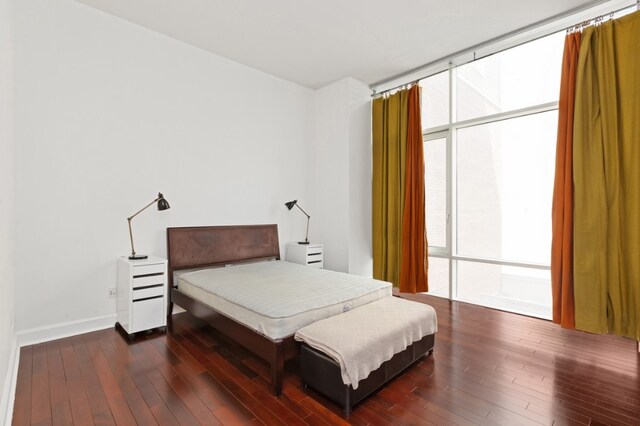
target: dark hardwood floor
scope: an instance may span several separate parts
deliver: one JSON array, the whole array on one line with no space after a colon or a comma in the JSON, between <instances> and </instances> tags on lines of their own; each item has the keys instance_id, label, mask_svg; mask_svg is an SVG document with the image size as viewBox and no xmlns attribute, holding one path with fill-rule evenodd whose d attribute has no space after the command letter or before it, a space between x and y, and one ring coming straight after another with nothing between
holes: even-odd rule
<instances>
[{"instance_id":1,"label":"dark hardwood floor","mask_svg":"<svg viewBox=\"0 0 640 426\"><path fill-rule=\"evenodd\" d=\"M282 395L277 399L270 394L267 365L229 342L186 313L175 315L172 326L167 333L142 334L130 343L114 328L21 348L13 425L46 424L116 424L295 425L353 424L516 425L528 424L589 425L640 425L640 398L639 357L634 341L610 336L599 336L564 330L546 321L422 295L406 297L433 305L437 309L439 325L434 355L420 360L378 392L357 406L348 421L344 419L339 408L312 391L303 389L298 377L296 362L288 363Z\"/></svg>"}]
</instances>

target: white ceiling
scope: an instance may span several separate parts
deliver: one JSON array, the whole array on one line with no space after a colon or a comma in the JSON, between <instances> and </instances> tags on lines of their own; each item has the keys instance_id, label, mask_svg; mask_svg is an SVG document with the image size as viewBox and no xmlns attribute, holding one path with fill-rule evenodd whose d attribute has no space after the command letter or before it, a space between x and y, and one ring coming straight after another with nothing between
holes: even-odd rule
<instances>
[{"instance_id":1,"label":"white ceiling","mask_svg":"<svg viewBox=\"0 0 640 426\"><path fill-rule=\"evenodd\" d=\"M315 89L345 77L353 77L369 84L376 83L464 49L576 8L603 2L595 0L375 0L75 0L87 5L235 61L290 81Z\"/></svg>"}]
</instances>

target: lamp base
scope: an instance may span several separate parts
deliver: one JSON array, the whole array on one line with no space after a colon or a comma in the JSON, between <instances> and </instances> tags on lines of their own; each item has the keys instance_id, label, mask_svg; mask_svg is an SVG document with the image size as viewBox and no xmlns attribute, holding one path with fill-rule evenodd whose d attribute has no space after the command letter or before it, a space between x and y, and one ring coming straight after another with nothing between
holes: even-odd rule
<instances>
[{"instance_id":1,"label":"lamp base","mask_svg":"<svg viewBox=\"0 0 640 426\"><path fill-rule=\"evenodd\" d=\"M309 241L299 241L298 244L304 245L308 245L310 244Z\"/></svg>"},{"instance_id":2,"label":"lamp base","mask_svg":"<svg viewBox=\"0 0 640 426\"><path fill-rule=\"evenodd\" d=\"M148 255L134 254L136 255L130 255L128 258L131 260L138 260L147 259L148 257Z\"/></svg>"}]
</instances>

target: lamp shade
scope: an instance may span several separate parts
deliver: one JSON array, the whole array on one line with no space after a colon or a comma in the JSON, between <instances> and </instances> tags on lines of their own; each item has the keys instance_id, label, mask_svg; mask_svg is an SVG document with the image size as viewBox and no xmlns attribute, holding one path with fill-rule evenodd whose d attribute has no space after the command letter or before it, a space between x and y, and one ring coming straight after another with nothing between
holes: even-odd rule
<instances>
[{"instance_id":1,"label":"lamp shade","mask_svg":"<svg viewBox=\"0 0 640 426\"><path fill-rule=\"evenodd\" d=\"M164 198L162 193L159 193L158 195L158 199L157 206L159 211L161 211L166 210L170 208L170 206L167 200Z\"/></svg>"},{"instance_id":2,"label":"lamp shade","mask_svg":"<svg viewBox=\"0 0 640 426\"><path fill-rule=\"evenodd\" d=\"M292 201L286 202L285 205L288 209L289 210L290 210L296 205L297 201L298 200L294 200Z\"/></svg>"}]
</instances>

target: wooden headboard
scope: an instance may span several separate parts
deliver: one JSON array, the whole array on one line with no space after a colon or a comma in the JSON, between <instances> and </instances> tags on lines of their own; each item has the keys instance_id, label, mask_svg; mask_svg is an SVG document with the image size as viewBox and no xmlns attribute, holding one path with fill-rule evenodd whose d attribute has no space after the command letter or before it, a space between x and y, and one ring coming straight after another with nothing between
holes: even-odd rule
<instances>
[{"instance_id":1,"label":"wooden headboard","mask_svg":"<svg viewBox=\"0 0 640 426\"><path fill-rule=\"evenodd\" d=\"M278 232L276 223L265 225L210 226L198 227L175 227L167 228L167 249L170 286L173 286L173 271L211 266L223 266L228 264L271 259L280 259Z\"/></svg>"}]
</instances>

